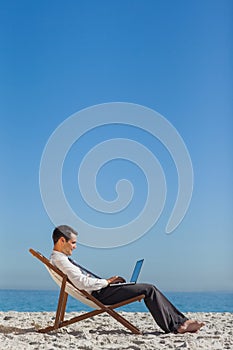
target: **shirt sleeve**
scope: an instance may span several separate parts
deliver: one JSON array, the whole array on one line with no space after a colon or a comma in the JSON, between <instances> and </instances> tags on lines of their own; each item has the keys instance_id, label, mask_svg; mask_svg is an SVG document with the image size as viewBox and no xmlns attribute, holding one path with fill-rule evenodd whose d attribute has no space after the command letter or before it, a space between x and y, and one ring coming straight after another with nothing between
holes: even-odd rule
<instances>
[{"instance_id":1,"label":"shirt sleeve","mask_svg":"<svg viewBox=\"0 0 233 350\"><path fill-rule=\"evenodd\" d=\"M83 274L80 268L71 263L65 255L53 256L53 253L51 257L51 262L64 273L68 276L69 280L79 289L83 289L89 292L99 290L107 286L108 284L107 280L105 279L100 279L87 276Z\"/></svg>"}]
</instances>

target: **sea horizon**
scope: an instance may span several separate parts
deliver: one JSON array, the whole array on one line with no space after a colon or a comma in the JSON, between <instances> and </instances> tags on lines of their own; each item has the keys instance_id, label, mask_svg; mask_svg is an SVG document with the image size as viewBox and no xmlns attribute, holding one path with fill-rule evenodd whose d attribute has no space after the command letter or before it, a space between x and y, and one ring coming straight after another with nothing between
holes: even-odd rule
<instances>
[{"instance_id":1,"label":"sea horizon","mask_svg":"<svg viewBox=\"0 0 233 350\"><path fill-rule=\"evenodd\" d=\"M233 313L233 291L163 291L163 293L181 312L228 312ZM38 312L55 311L57 307L59 292L59 290L29 289L0 289L0 312L14 311L23 312ZM69 296L66 311L71 312L87 311L91 309L72 297ZM118 310L129 312L148 312L144 302L137 302L120 308Z\"/></svg>"}]
</instances>

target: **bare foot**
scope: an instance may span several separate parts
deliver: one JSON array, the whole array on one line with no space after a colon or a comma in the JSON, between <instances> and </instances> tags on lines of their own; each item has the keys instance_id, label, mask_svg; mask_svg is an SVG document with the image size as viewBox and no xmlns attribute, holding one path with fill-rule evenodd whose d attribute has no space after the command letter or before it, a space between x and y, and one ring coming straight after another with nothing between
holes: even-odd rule
<instances>
[{"instance_id":1,"label":"bare foot","mask_svg":"<svg viewBox=\"0 0 233 350\"><path fill-rule=\"evenodd\" d=\"M181 334L188 332L192 333L196 333L199 329L205 325L204 323L193 320L187 320L178 328L177 332Z\"/></svg>"}]
</instances>

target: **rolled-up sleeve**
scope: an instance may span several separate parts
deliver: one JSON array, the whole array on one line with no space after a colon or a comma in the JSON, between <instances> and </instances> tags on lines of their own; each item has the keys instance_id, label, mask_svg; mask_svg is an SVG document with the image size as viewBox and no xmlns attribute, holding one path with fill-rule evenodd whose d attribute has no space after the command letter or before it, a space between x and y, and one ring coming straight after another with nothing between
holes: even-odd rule
<instances>
[{"instance_id":1,"label":"rolled-up sleeve","mask_svg":"<svg viewBox=\"0 0 233 350\"><path fill-rule=\"evenodd\" d=\"M50 259L51 263L59 269L65 274L67 275L69 279L78 289L85 290L90 293L93 291L99 290L107 286L108 284L107 280L105 279L101 279L90 277L84 274L81 269L70 262L65 254L55 251L53 251L53 252Z\"/></svg>"}]
</instances>

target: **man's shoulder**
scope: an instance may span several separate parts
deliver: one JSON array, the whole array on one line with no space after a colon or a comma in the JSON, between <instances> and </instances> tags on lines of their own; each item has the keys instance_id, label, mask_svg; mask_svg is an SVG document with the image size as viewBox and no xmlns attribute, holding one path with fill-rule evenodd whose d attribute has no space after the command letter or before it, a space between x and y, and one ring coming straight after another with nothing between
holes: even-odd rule
<instances>
[{"instance_id":1,"label":"man's shoulder","mask_svg":"<svg viewBox=\"0 0 233 350\"><path fill-rule=\"evenodd\" d=\"M50 260L51 262L59 260L67 259L66 255L58 251L53 250L50 256Z\"/></svg>"}]
</instances>

